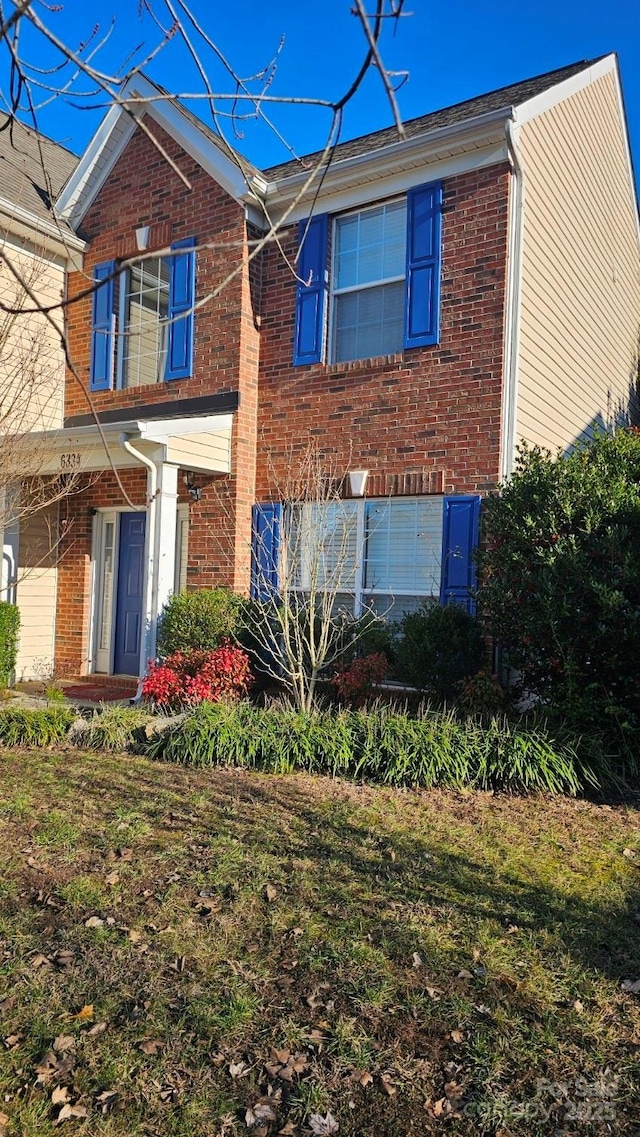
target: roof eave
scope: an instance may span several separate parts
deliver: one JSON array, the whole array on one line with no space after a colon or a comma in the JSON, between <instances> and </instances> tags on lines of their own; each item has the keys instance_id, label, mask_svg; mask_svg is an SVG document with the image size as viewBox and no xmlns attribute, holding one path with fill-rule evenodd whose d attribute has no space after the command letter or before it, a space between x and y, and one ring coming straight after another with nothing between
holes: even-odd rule
<instances>
[{"instance_id":1,"label":"roof eave","mask_svg":"<svg viewBox=\"0 0 640 1137\"><path fill-rule=\"evenodd\" d=\"M402 139L378 149L332 163L327 170L325 164L315 171L311 168L266 183L266 188L255 178L252 185L255 196L262 197L268 202L277 197L284 205L296 195L313 173L314 177L308 191L315 196L317 178L324 174L322 181L322 194L336 191L356 173L366 168L375 169L378 176L382 177L397 168L399 161L410 158L423 158L427 161L435 161L455 143L460 149L478 149L504 137L504 122L513 117L514 109L512 105L453 124L432 130L408 139Z\"/></svg>"}]
</instances>

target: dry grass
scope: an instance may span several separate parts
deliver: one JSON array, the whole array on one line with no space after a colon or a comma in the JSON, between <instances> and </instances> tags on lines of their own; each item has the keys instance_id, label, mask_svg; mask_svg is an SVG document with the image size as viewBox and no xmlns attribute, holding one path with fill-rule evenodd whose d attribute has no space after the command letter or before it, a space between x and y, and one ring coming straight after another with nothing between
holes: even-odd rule
<instances>
[{"instance_id":1,"label":"dry grass","mask_svg":"<svg viewBox=\"0 0 640 1137\"><path fill-rule=\"evenodd\" d=\"M339 1137L440 1133L515 1135L637 1133L640 1114L633 1078L640 1046L640 995L623 990L622 979L640 979L639 930L640 833L637 810L572 801L439 792L419 793L362 787L306 776L271 777L234 770L190 771L127 756L37 752L0 755L0 1059L0 1135L50 1137L60 1123L102 1137L193 1137L322 1132L317 1115L336 1119Z\"/></svg>"}]
</instances>

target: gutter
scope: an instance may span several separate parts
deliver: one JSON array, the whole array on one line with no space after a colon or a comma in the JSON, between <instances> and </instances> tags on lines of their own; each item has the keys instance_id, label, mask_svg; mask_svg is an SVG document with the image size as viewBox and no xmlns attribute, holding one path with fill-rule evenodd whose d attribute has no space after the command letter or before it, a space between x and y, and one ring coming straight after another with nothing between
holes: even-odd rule
<instances>
[{"instance_id":1,"label":"gutter","mask_svg":"<svg viewBox=\"0 0 640 1137\"><path fill-rule=\"evenodd\" d=\"M156 592L156 563L155 538L157 507L158 470L155 462L132 445L128 436L122 432L120 439L122 447L149 470L149 502L147 510L148 519L147 534L147 570L145 588L145 598L143 614L144 622L144 631L141 640L141 665L136 694L131 702L140 702L142 694L142 683L147 661L155 658L156 650L156 622L153 618L154 597Z\"/></svg>"},{"instance_id":2,"label":"gutter","mask_svg":"<svg viewBox=\"0 0 640 1137\"><path fill-rule=\"evenodd\" d=\"M414 137L385 145L367 152L332 162L324 179L323 190L327 190L364 166L375 165L378 173L386 167L394 169L399 158L428 149L437 151L440 147L450 141L466 135L477 136L468 140L475 141L480 145L489 140L486 135L490 128L502 123L513 114L513 107L509 106L422 133ZM294 196L297 188L308 180L311 170L307 169L268 181L262 176L250 178L250 184L254 198L267 200L275 195L285 204L288 196Z\"/></svg>"},{"instance_id":3,"label":"gutter","mask_svg":"<svg viewBox=\"0 0 640 1137\"><path fill-rule=\"evenodd\" d=\"M37 217L27 210L16 204L4 198L0 198L0 212L28 228L33 238L34 234L53 241L62 248L65 252L69 249L82 253L86 247L86 242L74 234L71 230L64 229L53 222Z\"/></svg>"},{"instance_id":4,"label":"gutter","mask_svg":"<svg viewBox=\"0 0 640 1137\"><path fill-rule=\"evenodd\" d=\"M518 366L522 280L523 237L524 219L524 173L518 145L516 118L516 109L512 108L511 114L505 125L506 138L513 180L510 198L508 260L508 279L505 320L503 385L501 423L500 480L503 481L513 473L516 442L516 418L518 383Z\"/></svg>"}]
</instances>

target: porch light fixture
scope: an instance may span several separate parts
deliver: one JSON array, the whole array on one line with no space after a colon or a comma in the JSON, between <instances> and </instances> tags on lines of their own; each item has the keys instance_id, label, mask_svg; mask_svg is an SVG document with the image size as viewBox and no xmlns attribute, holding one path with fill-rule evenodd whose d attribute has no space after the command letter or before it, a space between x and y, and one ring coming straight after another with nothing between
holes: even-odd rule
<instances>
[{"instance_id":1,"label":"porch light fixture","mask_svg":"<svg viewBox=\"0 0 640 1137\"><path fill-rule=\"evenodd\" d=\"M366 484L369 472L368 470L350 470L348 474L350 485L350 492L353 497L363 497L365 493Z\"/></svg>"},{"instance_id":2,"label":"porch light fixture","mask_svg":"<svg viewBox=\"0 0 640 1137\"><path fill-rule=\"evenodd\" d=\"M193 499L194 501L199 502L201 498L202 492L201 487L195 484L193 480L193 473L185 473L183 478L186 489Z\"/></svg>"},{"instance_id":3,"label":"porch light fixture","mask_svg":"<svg viewBox=\"0 0 640 1137\"><path fill-rule=\"evenodd\" d=\"M136 228L135 233L137 250L141 252L145 251L148 247L150 234L150 226L148 225Z\"/></svg>"}]
</instances>

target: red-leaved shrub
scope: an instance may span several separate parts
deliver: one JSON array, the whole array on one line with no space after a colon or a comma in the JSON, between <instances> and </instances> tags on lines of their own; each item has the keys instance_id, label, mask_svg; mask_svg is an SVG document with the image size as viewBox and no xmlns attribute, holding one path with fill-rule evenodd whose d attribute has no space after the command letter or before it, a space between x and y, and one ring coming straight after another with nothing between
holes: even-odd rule
<instances>
[{"instance_id":1,"label":"red-leaved shrub","mask_svg":"<svg viewBox=\"0 0 640 1137\"><path fill-rule=\"evenodd\" d=\"M372 693L374 688L384 680L389 672L389 663L385 654L378 652L354 659L348 667L337 673L332 682L338 696L343 701L353 706L361 706Z\"/></svg>"},{"instance_id":2,"label":"red-leaved shrub","mask_svg":"<svg viewBox=\"0 0 640 1137\"><path fill-rule=\"evenodd\" d=\"M204 701L236 700L247 694L253 682L248 655L241 649L225 641L220 647L212 651L175 652L159 664L151 662L142 689L144 699L166 710L195 705Z\"/></svg>"}]
</instances>

